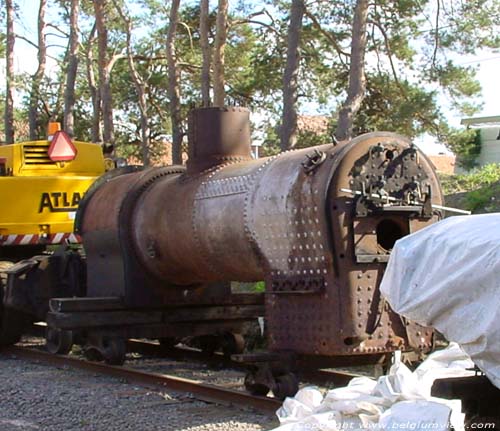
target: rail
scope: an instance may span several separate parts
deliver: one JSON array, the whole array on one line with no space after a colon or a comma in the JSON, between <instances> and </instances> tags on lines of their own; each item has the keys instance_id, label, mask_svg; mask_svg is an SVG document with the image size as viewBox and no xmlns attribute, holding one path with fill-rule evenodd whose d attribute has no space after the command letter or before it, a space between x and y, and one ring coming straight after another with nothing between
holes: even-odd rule
<instances>
[{"instance_id":1,"label":"rail","mask_svg":"<svg viewBox=\"0 0 500 431\"><path fill-rule=\"evenodd\" d=\"M128 368L87 361L63 356L55 355L34 349L17 346L3 348L2 353L12 355L26 360L35 361L50 365L69 367L124 379L131 383L144 386L190 393L196 398L205 401L226 405L236 406L244 408L252 408L263 413L273 413L282 405L279 400L268 397L253 396L247 393L204 383L199 381L158 373L149 373Z\"/></svg>"}]
</instances>

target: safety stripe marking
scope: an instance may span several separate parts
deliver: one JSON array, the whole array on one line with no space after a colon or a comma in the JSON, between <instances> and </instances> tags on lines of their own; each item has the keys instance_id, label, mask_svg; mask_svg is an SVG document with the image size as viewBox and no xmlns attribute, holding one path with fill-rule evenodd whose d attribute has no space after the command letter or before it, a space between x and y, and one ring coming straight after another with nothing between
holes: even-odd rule
<instances>
[{"instance_id":1,"label":"safety stripe marking","mask_svg":"<svg viewBox=\"0 0 500 431\"><path fill-rule=\"evenodd\" d=\"M70 243L81 243L81 237L73 233L56 233L44 238L37 234L15 235L0 235L0 245L18 245L41 244L58 244L62 243L66 241Z\"/></svg>"}]
</instances>

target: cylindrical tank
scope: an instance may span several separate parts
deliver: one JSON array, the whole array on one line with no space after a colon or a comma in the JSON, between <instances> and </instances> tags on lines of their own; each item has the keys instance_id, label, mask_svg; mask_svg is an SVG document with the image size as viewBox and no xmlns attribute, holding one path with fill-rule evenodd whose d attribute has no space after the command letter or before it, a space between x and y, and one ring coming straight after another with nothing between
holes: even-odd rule
<instances>
[{"instance_id":1,"label":"cylindrical tank","mask_svg":"<svg viewBox=\"0 0 500 431\"><path fill-rule=\"evenodd\" d=\"M251 140L250 133L249 110L241 107L229 107L225 108L215 107L196 109L191 110L189 116L189 127L188 140L189 146L188 173L192 174L229 161L251 160Z\"/></svg>"},{"instance_id":2,"label":"cylindrical tank","mask_svg":"<svg viewBox=\"0 0 500 431\"><path fill-rule=\"evenodd\" d=\"M266 281L266 311L271 349L288 350L317 355L345 355L386 352L410 346L421 349L430 348L432 332L403 321L391 311L380 297L378 287L390 250L397 239L439 219L440 213L431 207L442 204L442 196L437 177L429 160L405 138L391 133L374 133L360 136L350 141L287 152L268 158L250 160L246 127L242 126L243 111L207 109L196 111L197 128L191 131L191 146L203 143L204 149L191 148L190 154L200 158L189 165L187 173L171 168L152 169L116 177L104 184L90 197L83 215L81 232L84 236L117 232L120 239L111 246L120 248L123 255L133 255L142 271L166 283L162 289L183 291L191 286L218 281ZM206 142L223 135L225 144ZM217 133L207 132L211 124L216 124ZM208 148L215 149L212 157Z\"/></svg>"}]
</instances>

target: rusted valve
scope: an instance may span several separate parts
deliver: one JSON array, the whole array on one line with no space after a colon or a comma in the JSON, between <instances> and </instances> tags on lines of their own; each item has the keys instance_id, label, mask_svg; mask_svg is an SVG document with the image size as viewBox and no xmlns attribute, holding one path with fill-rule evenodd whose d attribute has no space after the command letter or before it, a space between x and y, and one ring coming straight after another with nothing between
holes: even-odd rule
<instances>
[{"instance_id":1,"label":"rusted valve","mask_svg":"<svg viewBox=\"0 0 500 431\"><path fill-rule=\"evenodd\" d=\"M315 151L311 154L306 154L306 160L300 164L303 166L305 172L308 174L312 172L316 169L324 162L326 158L326 154L322 151L314 150Z\"/></svg>"}]
</instances>

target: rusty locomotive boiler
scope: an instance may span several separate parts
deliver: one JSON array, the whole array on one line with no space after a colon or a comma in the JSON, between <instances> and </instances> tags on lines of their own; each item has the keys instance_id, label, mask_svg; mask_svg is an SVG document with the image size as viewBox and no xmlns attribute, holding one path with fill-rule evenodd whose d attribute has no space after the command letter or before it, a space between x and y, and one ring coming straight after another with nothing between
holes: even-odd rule
<instances>
[{"instance_id":1,"label":"rusty locomotive boiler","mask_svg":"<svg viewBox=\"0 0 500 431\"><path fill-rule=\"evenodd\" d=\"M269 158L251 159L249 112L242 108L203 108L191 111L187 168L177 166L141 169L129 167L103 177L87 195L77 215L77 231L83 238L87 259L87 297L96 299L118 298L125 309L185 309L195 314L207 304L234 304L228 281L254 282L265 280L265 316L269 355L244 355L240 358L259 363L265 359L281 361L281 353L296 358L312 358L331 365L377 361L394 350L430 350L433 331L404 320L393 312L379 295L378 287L393 244L400 238L437 220L442 215L434 207L442 204L442 193L432 164L409 140L393 133L369 133L344 142L282 153ZM263 367L257 367L247 386L256 389L262 383ZM65 328L62 315L54 312L53 325ZM255 309L238 317L235 321L260 313ZM189 332L191 328L180 323L173 330ZM162 327L161 336L175 336ZM162 326L155 322L150 328Z\"/></svg>"}]
</instances>

